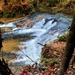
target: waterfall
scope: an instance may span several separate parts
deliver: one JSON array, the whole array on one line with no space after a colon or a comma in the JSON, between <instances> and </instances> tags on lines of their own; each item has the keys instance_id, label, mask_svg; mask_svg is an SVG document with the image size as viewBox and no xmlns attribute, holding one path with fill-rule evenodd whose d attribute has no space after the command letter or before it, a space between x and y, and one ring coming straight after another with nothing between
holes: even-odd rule
<instances>
[{"instance_id":1,"label":"waterfall","mask_svg":"<svg viewBox=\"0 0 75 75\"><path fill-rule=\"evenodd\" d=\"M37 43L39 43L44 45L45 44L50 43L50 42L55 40L56 38L57 40L57 36L59 36L63 34L67 31L69 26L70 26L72 19L73 18L70 18L62 14L57 14L53 15L46 13L42 13L44 14L39 14L33 15L27 18L17 21L11 22L7 24L0 25L0 28L6 28L4 27L11 28L12 30L12 32L4 33L3 32L3 37L4 39L8 38L9 39L15 37L16 39L16 35L18 38L19 36L23 38L27 38L24 36L28 35L30 38L31 36L35 38L30 39L26 41L27 40L23 41L21 41L19 42L23 45L18 47L21 49L19 50L21 51L17 52L18 57L17 58L15 61L12 62L17 63L22 63L23 61L23 64L34 64L34 62L38 62L39 64L40 60L40 57L42 46ZM25 24L23 28L21 28L16 26L15 24L17 23L26 22L28 20L30 21L26 23ZM31 28L27 28L27 26L31 25L32 23L32 27ZM31 59L34 61L29 60ZM25 37L22 37L23 36ZM25 47L27 48L24 48Z\"/></svg>"}]
</instances>

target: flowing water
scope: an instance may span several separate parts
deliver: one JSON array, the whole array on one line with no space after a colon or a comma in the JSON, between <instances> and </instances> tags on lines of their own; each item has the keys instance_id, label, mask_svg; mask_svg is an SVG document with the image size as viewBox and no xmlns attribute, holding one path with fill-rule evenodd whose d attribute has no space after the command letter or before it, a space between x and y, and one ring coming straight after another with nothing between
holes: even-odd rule
<instances>
[{"instance_id":1,"label":"flowing water","mask_svg":"<svg viewBox=\"0 0 75 75\"><path fill-rule=\"evenodd\" d=\"M18 55L16 60L12 61L13 63L24 64L22 65L29 64L34 64L34 62L40 63L38 62L40 62L41 50L43 46L41 46L51 42L52 41L58 38L56 37L59 36L60 36L68 31L68 28L71 24L72 18L69 18L68 16L61 14L56 14L52 15L47 13L36 13L32 15L27 18L24 18L24 19L12 22L11 22L7 24L0 25L0 28L9 28L13 31L11 32L6 32L2 34L3 39L8 40L6 39L15 38L13 39L24 38L22 39L24 40L20 40L20 43L23 45L19 46L20 49L21 50L16 53ZM22 23L24 22L24 27L20 28L22 27L17 27L16 24L19 23L21 24ZM26 39L25 41L24 39L25 37ZM30 37L32 38L29 38ZM40 45L41 44L43 45Z\"/></svg>"}]
</instances>

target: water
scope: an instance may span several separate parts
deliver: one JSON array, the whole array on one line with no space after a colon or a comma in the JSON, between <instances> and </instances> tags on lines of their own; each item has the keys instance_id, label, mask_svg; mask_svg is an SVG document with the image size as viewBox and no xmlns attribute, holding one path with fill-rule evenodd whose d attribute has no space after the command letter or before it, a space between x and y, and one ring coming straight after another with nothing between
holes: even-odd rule
<instances>
[{"instance_id":1,"label":"water","mask_svg":"<svg viewBox=\"0 0 75 75\"><path fill-rule=\"evenodd\" d=\"M3 34L3 38L6 39L14 38L17 39L16 37L21 38L27 38L26 36L30 37L34 37L32 38L24 41L20 41L20 42L22 45L23 46L19 46L19 47L21 51L17 52L18 57L17 58L13 63L19 63L23 65L28 64L32 65L33 64L36 62L38 63L40 62L41 50L43 46L40 45L40 44L45 45L45 44L50 43L50 42L55 40L56 38L57 40L57 36L59 36L67 32L65 31L68 31L68 28L71 24L72 18L67 17L66 15L60 14L50 15L52 14L45 13L39 14L41 13L36 13L32 15L27 18L13 22L11 22L7 24L0 25L0 28L6 28L4 27L9 28L11 28L12 32L4 33ZM19 23L23 23L21 22L26 22L23 28L17 27L16 24ZM31 26L29 29L28 27L31 25ZM29 20L28 22L26 21ZM40 43L39 45L38 43L39 43Z\"/></svg>"}]
</instances>

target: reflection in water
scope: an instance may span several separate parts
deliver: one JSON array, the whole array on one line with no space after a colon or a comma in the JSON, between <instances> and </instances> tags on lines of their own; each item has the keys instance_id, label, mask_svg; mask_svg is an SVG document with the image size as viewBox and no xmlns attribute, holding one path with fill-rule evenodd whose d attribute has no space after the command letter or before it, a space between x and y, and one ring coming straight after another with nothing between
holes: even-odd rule
<instances>
[{"instance_id":1,"label":"reflection in water","mask_svg":"<svg viewBox=\"0 0 75 75\"><path fill-rule=\"evenodd\" d=\"M2 45L3 43L3 51L8 52L18 52L19 50L18 46L20 45L19 41L14 39L10 39L10 40L3 41Z\"/></svg>"}]
</instances>

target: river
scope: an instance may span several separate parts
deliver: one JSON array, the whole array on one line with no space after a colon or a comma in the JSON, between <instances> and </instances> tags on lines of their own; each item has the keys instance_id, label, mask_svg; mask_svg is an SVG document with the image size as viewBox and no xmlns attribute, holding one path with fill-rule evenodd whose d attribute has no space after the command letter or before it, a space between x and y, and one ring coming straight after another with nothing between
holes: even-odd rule
<instances>
[{"instance_id":1,"label":"river","mask_svg":"<svg viewBox=\"0 0 75 75\"><path fill-rule=\"evenodd\" d=\"M12 62L17 65L17 63L22 65L30 64L31 65L35 63L35 62L39 63L40 62L41 50L43 46L41 46L44 45L53 41L58 38L56 37L59 36L60 36L68 31L68 28L71 24L72 18L69 17L65 15L59 13L57 14L41 13L36 13L26 18L16 21L5 24L0 24L0 28L7 28L11 29L11 32L6 32L2 33L2 36L4 40L6 40L12 38L19 39L17 38L28 38L26 40L20 40L20 43L23 45L19 46L20 50L16 53L18 55L16 60L13 61L12 59ZM24 21L24 25L25 26L21 27L16 26L16 24L20 24L23 23ZM27 37L32 37L30 38ZM43 45L39 45L41 44L42 44ZM41 43L39 44L37 43Z\"/></svg>"}]
</instances>

